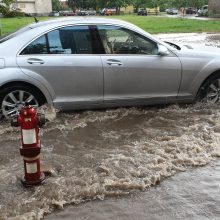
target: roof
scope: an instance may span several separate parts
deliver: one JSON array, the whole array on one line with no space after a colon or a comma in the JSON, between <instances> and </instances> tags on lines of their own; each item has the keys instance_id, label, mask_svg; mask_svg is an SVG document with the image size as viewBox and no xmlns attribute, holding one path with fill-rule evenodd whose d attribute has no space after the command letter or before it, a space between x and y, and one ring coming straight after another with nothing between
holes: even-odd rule
<instances>
[{"instance_id":1,"label":"roof","mask_svg":"<svg viewBox=\"0 0 220 220\"><path fill-rule=\"evenodd\" d=\"M44 21L39 21L38 23L34 23L29 26L32 28L44 26L51 25L53 24L56 25L68 24L66 23L73 24L85 24L83 23L90 24L96 24L101 23L112 24L110 23L115 24L127 25L129 24L129 26L136 26L131 24L131 23L126 22L122 20L116 19L101 18L95 17L67 17L63 18L57 18Z\"/></svg>"},{"instance_id":2,"label":"roof","mask_svg":"<svg viewBox=\"0 0 220 220\"><path fill-rule=\"evenodd\" d=\"M26 28L33 29L37 31L36 29L41 28L41 32L43 30L48 31L46 30L51 29L67 25L71 25L80 24L90 25L94 24L95 25L99 24L106 25L118 25L126 27L134 30L139 32L140 33L148 36L149 37L150 37L148 33L147 33L137 26L125 21L117 19L113 19L100 17L95 17L87 16L89 17L79 16L80 17L75 16L77 17L71 17L57 18L44 21L40 21L37 23L32 23L31 25L24 27Z\"/></svg>"}]
</instances>

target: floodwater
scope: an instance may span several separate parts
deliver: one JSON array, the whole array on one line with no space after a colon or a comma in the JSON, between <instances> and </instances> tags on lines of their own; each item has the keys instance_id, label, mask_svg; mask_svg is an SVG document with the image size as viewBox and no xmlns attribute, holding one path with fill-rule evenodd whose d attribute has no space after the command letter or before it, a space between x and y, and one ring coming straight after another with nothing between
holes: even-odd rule
<instances>
[{"instance_id":1,"label":"floodwater","mask_svg":"<svg viewBox=\"0 0 220 220\"><path fill-rule=\"evenodd\" d=\"M219 207L220 201L220 160L218 162L206 167L194 169L187 172L177 174L173 177L161 182L158 186L149 188L145 191L140 193L133 193L125 197L115 198L109 198L103 201L98 200L96 201L78 205L69 206L63 211L58 211L46 217L49 220L58 220L56 219L69 220L75 219L80 220L90 219L99 220L111 220L113 219L122 220L175 220L179 219L183 220L205 220L210 219L215 220L220 219L220 211Z\"/></svg>"},{"instance_id":2,"label":"floodwater","mask_svg":"<svg viewBox=\"0 0 220 220\"><path fill-rule=\"evenodd\" d=\"M140 219L145 219L146 213L149 213L149 219L160 219L155 217L155 213L166 216L164 219L175 219L184 215L179 207L191 208L191 215L195 210L193 203L203 202L208 198L207 209L203 210L203 205L199 208L208 216L210 209L213 216L219 216L218 207L213 205L214 196L211 198L211 193L219 194L219 175L220 139L220 118L219 105L206 106L205 104L182 106L176 105L139 108L123 108L108 110L67 113L57 113L54 109L46 108L46 114L49 121L40 132L42 143L41 162L51 173L43 185L32 188L24 188L19 181L23 174L23 162L19 153L20 141L19 129L10 127L8 121L0 124L0 180L0 219L39 219L51 212L46 218L51 219L55 218L54 213L69 204L78 205L60 212L60 220L64 215L70 219L109 219L116 208L115 201L118 206L114 219L133 219L134 214L139 212ZM158 35L163 39L169 39L183 43L196 43L216 46L220 45L220 34L213 35L201 34L189 36L184 35ZM209 178L203 179L203 175L198 175L192 178L193 168L211 163L212 165L206 173L213 171L213 182L208 190ZM195 191L197 184L202 181L206 183L200 187L203 191L210 190L202 195L205 197L196 196ZM185 191L190 195L195 194L191 201L191 206L187 205L189 201L188 197L183 195ZM185 184L186 182L191 186L178 191L180 184ZM89 209L95 211L94 218L86 214ZM106 211L104 215L93 210L101 210L101 206ZM127 206L127 215L120 212ZM84 204L80 203L91 200L100 200ZM188 171L177 176L171 178L174 174ZM149 204L149 206L140 206L141 203ZM219 195L214 202L219 202ZM203 169L197 167L196 171ZM85 211L86 206L90 208Z\"/></svg>"}]
</instances>

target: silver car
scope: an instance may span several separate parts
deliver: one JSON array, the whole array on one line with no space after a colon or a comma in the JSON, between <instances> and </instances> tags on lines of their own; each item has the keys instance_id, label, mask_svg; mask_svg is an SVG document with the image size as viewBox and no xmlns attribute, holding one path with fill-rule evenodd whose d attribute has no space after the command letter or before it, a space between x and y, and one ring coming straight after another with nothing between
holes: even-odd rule
<instances>
[{"instance_id":1,"label":"silver car","mask_svg":"<svg viewBox=\"0 0 220 220\"><path fill-rule=\"evenodd\" d=\"M12 34L0 39L0 107L2 116L9 117L17 113L21 107L26 102L36 107L46 103L65 110L69 110L141 105L183 102L190 103L198 99L203 100L209 103L219 102L220 86L220 49L208 47L196 49L190 46L181 46L160 41L136 26L120 20L97 18L65 18L36 23L25 27Z\"/></svg>"},{"instance_id":2,"label":"silver car","mask_svg":"<svg viewBox=\"0 0 220 220\"><path fill-rule=\"evenodd\" d=\"M198 16L208 16L208 5L204 5L203 7L202 5L202 8L198 10Z\"/></svg>"},{"instance_id":3,"label":"silver car","mask_svg":"<svg viewBox=\"0 0 220 220\"><path fill-rule=\"evenodd\" d=\"M166 9L167 14L173 15L176 14L177 16L178 12L178 9L174 8L170 8L172 9Z\"/></svg>"}]
</instances>

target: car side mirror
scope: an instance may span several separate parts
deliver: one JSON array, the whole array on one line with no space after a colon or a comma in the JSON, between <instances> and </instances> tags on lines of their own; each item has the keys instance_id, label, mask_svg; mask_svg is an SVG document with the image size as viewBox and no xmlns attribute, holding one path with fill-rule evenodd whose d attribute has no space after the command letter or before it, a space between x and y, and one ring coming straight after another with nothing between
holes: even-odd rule
<instances>
[{"instance_id":1,"label":"car side mirror","mask_svg":"<svg viewBox=\"0 0 220 220\"><path fill-rule=\"evenodd\" d=\"M164 46L162 45L158 45L158 55L165 56L170 54L168 49Z\"/></svg>"}]
</instances>

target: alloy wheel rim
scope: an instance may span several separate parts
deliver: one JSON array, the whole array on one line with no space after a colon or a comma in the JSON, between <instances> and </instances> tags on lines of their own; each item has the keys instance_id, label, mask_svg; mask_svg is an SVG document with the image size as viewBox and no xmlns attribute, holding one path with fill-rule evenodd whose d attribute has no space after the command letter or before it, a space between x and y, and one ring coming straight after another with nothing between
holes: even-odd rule
<instances>
[{"instance_id":1,"label":"alloy wheel rim","mask_svg":"<svg viewBox=\"0 0 220 220\"><path fill-rule=\"evenodd\" d=\"M2 111L2 115L3 115L7 118L17 114L22 107L27 102L32 106L36 108L40 106L39 105L37 99L30 93L26 91L22 90L17 90L9 93L5 96L2 102L2 106L1 107Z\"/></svg>"},{"instance_id":2,"label":"alloy wheel rim","mask_svg":"<svg viewBox=\"0 0 220 220\"><path fill-rule=\"evenodd\" d=\"M220 98L220 79L215 80L213 83L212 82L209 86L207 90L207 91L206 95L205 100L207 103L211 103L213 104L218 102Z\"/></svg>"}]
</instances>

